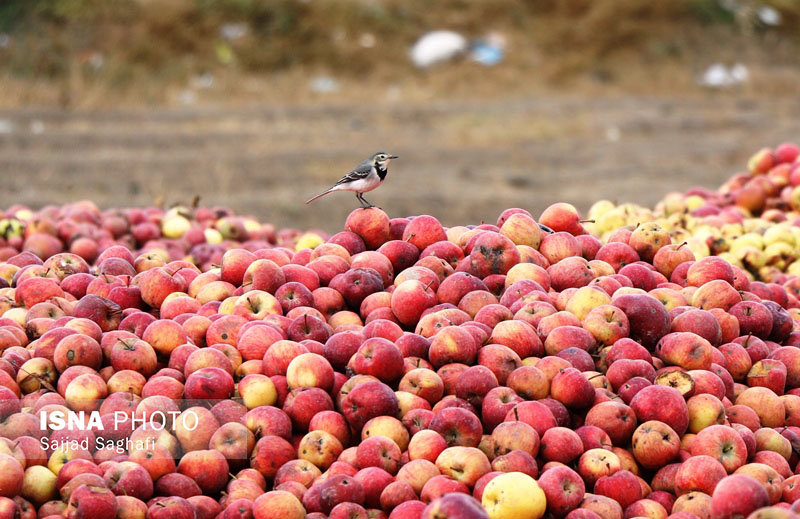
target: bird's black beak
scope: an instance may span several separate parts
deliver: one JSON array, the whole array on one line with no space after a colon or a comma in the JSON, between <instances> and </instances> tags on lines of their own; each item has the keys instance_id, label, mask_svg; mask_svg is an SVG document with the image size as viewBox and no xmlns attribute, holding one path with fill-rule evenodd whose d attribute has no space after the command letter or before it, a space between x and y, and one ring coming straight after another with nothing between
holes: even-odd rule
<instances>
[{"instance_id":1,"label":"bird's black beak","mask_svg":"<svg viewBox=\"0 0 800 519\"><path fill-rule=\"evenodd\" d=\"M395 155L391 155L387 158L392 159L398 159L399 157Z\"/></svg>"}]
</instances>

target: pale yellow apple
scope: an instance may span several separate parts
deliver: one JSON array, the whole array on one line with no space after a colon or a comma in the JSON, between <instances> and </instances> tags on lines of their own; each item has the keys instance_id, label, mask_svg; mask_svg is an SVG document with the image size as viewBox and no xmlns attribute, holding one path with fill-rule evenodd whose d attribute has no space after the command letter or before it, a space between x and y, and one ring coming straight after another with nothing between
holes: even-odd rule
<instances>
[{"instance_id":1,"label":"pale yellow apple","mask_svg":"<svg viewBox=\"0 0 800 519\"><path fill-rule=\"evenodd\" d=\"M26 499L36 505L40 505L47 501L53 499L56 494L56 475L46 467L38 465L27 467L24 473L21 495Z\"/></svg>"},{"instance_id":2,"label":"pale yellow apple","mask_svg":"<svg viewBox=\"0 0 800 519\"><path fill-rule=\"evenodd\" d=\"M764 233L763 238L766 245L769 245L778 242L784 242L793 247L797 246L794 234L788 226L784 224L776 224L769 227Z\"/></svg>"},{"instance_id":3,"label":"pale yellow apple","mask_svg":"<svg viewBox=\"0 0 800 519\"><path fill-rule=\"evenodd\" d=\"M410 439L408 431L399 419L389 416L380 416L371 419L367 422L362 430L362 441L372 436L383 436L392 440L397 444L401 451L406 451Z\"/></svg>"},{"instance_id":4,"label":"pale yellow apple","mask_svg":"<svg viewBox=\"0 0 800 519\"><path fill-rule=\"evenodd\" d=\"M602 305L606 305L611 303L611 299L607 293L600 288L589 286L585 286L578 289L570 298L566 306L566 310L576 316L579 320L583 321L587 314L593 309Z\"/></svg>"},{"instance_id":5,"label":"pale yellow apple","mask_svg":"<svg viewBox=\"0 0 800 519\"><path fill-rule=\"evenodd\" d=\"M625 226L627 222L626 214L622 208L618 207L617 208L611 209L605 212L596 219L595 223L597 230L603 233L609 232L615 229Z\"/></svg>"},{"instance_id":6,"label":"pale yellow apple","mask_svg":"<svg viewBox=\"0 0 800 519\"><path fill-rule=\"evenodd\" d=\"M258 232L261 228L261 223L256 220L252 218L244 218L243 223L245 228L249 233Z\"/></svg>"},{"instance_id":7,"label":"pale yellow apple","mask_svg":"<svg viewBox=\"0 0 800 519\"><path fill-rule=\"evenodd\" d=\"M182 237L191 227L191 222L183 216L179 214L174 214L163 220L162 225L162 234L168 238L175 239Z\"/></svg>"},{"instance_id":8,"label":"pale yellow apple","mask_svg":"<svg viewBox=\"0 0 800 519\"><path fill-rule=\"evenodd\" d=\"M455 226L447 229L446 234L448 241L453 243L457 243L460 236L469 230L469 228L462 226Z\"/></svg>"},{"instance_id":9,"label":"pale yellow apple","mask_svg":"<svg viewBox=\"0 0 800 519\"><path fill-rule=\"evenodd\" d=\"M546 507L546 496L536 481L528 475L520 472L508 472L500 475L491 480L485 488L482 498L482 504L489 515L490 519L539 519L544 515Z\"/></svg>"},{"instance_id":10,"label":"pale yellow apple","mask_svg":"<svg viewBox=\"0 0 800 519\"><path fill-rule=\"evenodd\" d=\"M213 245L218 245L223 241L223 237L221 233L215 229L211 228L204 229L204 236L207 243Z\"/></svg>"},{"instance_id":11,"label":"pale yellow apple","mask_svg":"<svg viewBox=\"0 0 800 519\"><path fill-rule=\"evenodd\" d=\"M25 221L28 221L34 218L34 213L30 209L25 208L17 210L14 214L15 218Z\"/></svg>"},{"instance_id":12,"label":"pale yellow apple","mask_svg":"<svg viewBox=\"0 0 800 519\"><path fill-rule=\"evenodd\" d=\"M230 315L234 313L233 312L234 307L239 299L239 296L230 296L222 301L218 310L218 313L226 315Z\"/></svg>"},{"instance_id":13,"label":"pale yellow apple","mask_svg":"<svg viewBox=\"0 0 800 519\"><path fill-rule=\"evenodd\" d=\"M53 450L48 460L47 467L53 474L57 474L63 466L68 462L79 457L79 451L71 447L69 443L63 443Z\"/></svg>"},{"instance_id":14,"label":"pale yellow apple","mask_svg":"<svg viewBox=\"0 0 800 519\"><path fill-rule=\"evenodd\" d=\"M253 409L260 406L269 406L274 405L277 400L277 390L272 380L267 376L260 374L252 374L244 377L239 383L238 388L243 403L247 409Z\"/></svg>"},{"instance_id":15,"label":"pale yellow apple","mask_svg":"<svg viewBox=\"0 0 800 519\"><path fill-rule=\"evenodd\" d=\"M615 209L616 205L611 201L604 199L605 200L600 200L594 203L590 208L587 215L587 219L596 220L604 214L614 209Z\"/></svg>"},{"instance_id":16,"label":"pale yellow apple","mask_svg":"<svg viewBox=\"0 0 800 519\"><path fill-rule=\"evenodd\" d=\"M302 235L299 239L295 247L297 251L304 249L313 249L318 246L324 243L324 239L316 233L310 233L310 232Z\"/></svg>"},{"instance_id":17,"label":"pale yellow apple","mask_svg":"<svg viewBox=\"0 0 800 519\"><path fill-rule=\"evenodd\" d=\"M27 316L28 310L25 308L19 307L9 309L2 314L2 317L10 319L16 322L22 326L25 326L27 321Z\"/></svg>"}]
</instances>

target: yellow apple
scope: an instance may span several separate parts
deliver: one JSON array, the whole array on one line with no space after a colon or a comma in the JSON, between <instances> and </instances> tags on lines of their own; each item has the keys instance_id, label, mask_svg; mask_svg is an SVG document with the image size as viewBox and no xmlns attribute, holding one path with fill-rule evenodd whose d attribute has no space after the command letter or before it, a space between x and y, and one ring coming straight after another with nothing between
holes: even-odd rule
<instances>
[{"instance_id":1,"label":"yellow apple","mask_svg":"<svg viewBox=\"0 0 800 519\"><path fill-rule=\"evenodd\" d=\"M567 303L566 310L576 316L579 320L583 321L588 313L593 309L602 305L607 305L611 303L611 299L606 292L599 288L590 286L586 286L578 289L572 296Z\"/></svg>"},{"instance_id":2,"label":"yellow apple","mask_svg":"<svg viewBox=\"0 0 800 519\"><path fill-rule=\"evenodd\" d=\"M181 237L191 228L191 222L183 216L179 214L174 214L167 218L162 223L162 232L167 238L176 239Z\"/></svg>"},{"instance_id":3,"label":"yellow apple","mask_svg":"<svg viewBox=\"0 0 800 519\"><path fill-rule=\"evenodd\" d=\"M310 232L302 235L299 239L296 245L296 249L297 251L308 248L309 249L313 249L318 246L325 242L322 237L315 233L310 233Z\"/></svg>"},{"instance_id":4,"label":"yellow apple","mask_svg":"<svg viewBox=\"0 0 800 519\"><path fill-rule=\"evenodd\" d=\"M237 296L232 296L223 300L218 310L218 313L228 315L232 315L235 306L240 297Z\"/></svg>"},{"instance_id":5,"label":"yellow apple","mask_svg":"<svg viewBox=\"0 0 800 519\"><path fill-rule=\"evenodd\" d=\"M46 467L38 465L27 467L24 473L21 496L38 506L49 500L53 499L56 493L56 475Z\"/></svg>"},{"instance_id":6,"label":"yellow apple","mask_svg":"<svg viewBox=\"0 0 800 519\"><path fill-rule=\"evenodd\" d=\"M204 236L207 243L213 245L218 245L223 241L223 237L221 233L215 229L211 228L204 229Z\"/></svg>"},{"instance_id":7,"label":"yellow apple","mask_svg":"<svg viewBox=\"0 0 800 519\"><path fill-rule=\"evenodd\" d=\"M245 376L239 383L238 389L243 402L247 409L253 409L260 406L269 406L274 405L277 400L277 392L274 384L270 378L261 374L253 374Z\"/></svg>"},{"instance_id":8,"label":"yellow apple","mask_svg":"<svg viewBox=\"0 0 800 519\"><path fill-rule=\"evenodd\" d=\"M482 504L489 515L490 519L539 519L544 515L546 507L546 496L536 481L528 475L520 472L508 472L500 475L491 480L485 488L482 498Z\"/></svg>"}]
</instances>

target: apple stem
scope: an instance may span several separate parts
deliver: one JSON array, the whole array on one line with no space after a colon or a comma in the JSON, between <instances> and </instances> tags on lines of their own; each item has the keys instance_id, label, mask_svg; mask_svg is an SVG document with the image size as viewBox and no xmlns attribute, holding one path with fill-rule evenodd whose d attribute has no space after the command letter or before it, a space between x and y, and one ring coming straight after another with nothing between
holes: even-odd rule
<instances>
[{"instance_id":1,"label":"apple stem","mask_svg":"<svg viewBox=\"0 0 800 519\"><path fill-rule=\"evenodd\" d=\"M584 220L579 220L579 223L595 223L595 220L593 219L588 219Z\"/></svg>"}]
</instances>

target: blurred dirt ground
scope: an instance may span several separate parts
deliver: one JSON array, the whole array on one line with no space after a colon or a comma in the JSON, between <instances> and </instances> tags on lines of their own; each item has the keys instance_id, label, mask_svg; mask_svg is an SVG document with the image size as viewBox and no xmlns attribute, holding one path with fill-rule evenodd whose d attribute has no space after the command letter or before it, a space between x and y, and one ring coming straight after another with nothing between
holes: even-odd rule
<instances>
[{"instance_id":1,"label":"blurred dirt ground","mask_svg":"<svg viewBox=\"0 0 800 519\"><path fill-rule=\"evenodd\" d=\"M714 187L744 166L747 156L762 146L800 139L799 83L800 5L796 0L559 0L468 2L461 0L172 0L164 3L151 0L0 0L0 208L21 202L35 207L92 198L103 207L187 203L200 194L203 204L224 205L278 225L337 230L357 203L351 194L335 193L307 207L302 202L327 187L377 149L399 154L384 187L366 197L395 216L430 213L448 224L494 221L502 208L525 206L535 214L554 201L571 201L584 210L600 197L653 204L667 192L699 185ZM488 69L465 59L423 71L413 68L407 51L424 32L443 28L455 30L474 41L496 31L507 38L506 60ZM711 63L746 64L750 80L731 91L704 91L696 81ZM320 77L338 81L339 92L316 94L310 86ZM779 14L780 23L767 24L759 13L766 6ZM231 26L240 28L238 37L225 36Z\"/></svg>"},{"instance_id":2,"label":"blurred dirt ground","mask_svg":"<svg viewBox=\"0 0 800 519\"><path fill-rule=\"evenodd\" d=\"M482 102L384 103L257 107L88 112L22 109L0 110L0 208L19 203L37 206L91 198L103 207L151 204L161 197L166 204L189 203L197 193L207 205L224 205L278 225L337 230L357 203L350 193L334 193L307 207L302 202L327 187L375 150L387 150L402 157L392 164L386 184L366 198L395 216L428 213L451 225L495 220L501 209L519 205L537 214L553 201L570 201L583 210L600 198L653 204L668 192L696 185L714 187L743 167L749 155L762 146L800 138L800 97L766 98L731 93L673 97L577 97L553 96Z\"/></svg>"}]
</instances>

